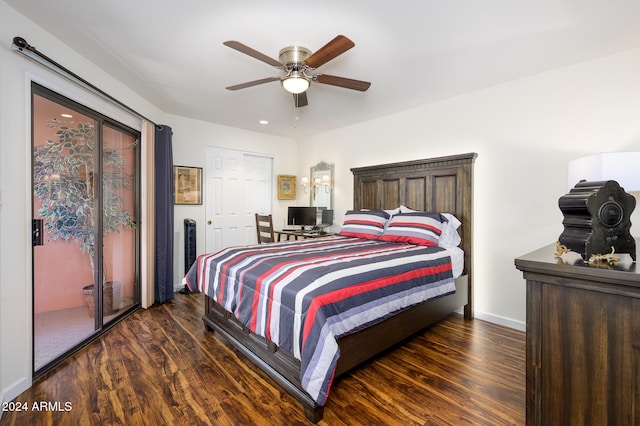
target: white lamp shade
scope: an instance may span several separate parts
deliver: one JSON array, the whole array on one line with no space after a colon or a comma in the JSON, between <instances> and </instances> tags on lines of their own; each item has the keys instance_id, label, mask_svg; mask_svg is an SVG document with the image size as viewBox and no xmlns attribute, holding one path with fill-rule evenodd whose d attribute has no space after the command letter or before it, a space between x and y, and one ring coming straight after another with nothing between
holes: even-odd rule
<instances>
[{"instance_id":1,"label":"white lamp shade","mask_svg":"<svg viewBox=\"0 0 640 426\"><path fill-rule=\"evenodd\" d=\"M611 152L609 153L602 153L570 161L568 168L568 188L572 189L580 180L593 181L615 180L626 191L640 191L640 152Z\"/></svg>"}]
</instances>

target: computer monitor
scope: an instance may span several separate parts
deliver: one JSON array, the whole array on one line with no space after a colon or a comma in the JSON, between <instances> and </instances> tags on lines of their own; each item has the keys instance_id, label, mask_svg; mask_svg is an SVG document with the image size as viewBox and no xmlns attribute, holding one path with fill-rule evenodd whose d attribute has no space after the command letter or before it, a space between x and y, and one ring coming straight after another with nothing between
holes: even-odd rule
<instances>
[{"instance_id":1,"label":"computer monitor","mask_svg":"<svg viewBox=\"0 0 640 426\"><path fill-rule=\"evenodd\" d=\"M297 226L301 226L303 230L305 226L314 227L317 223L317 207L301 207L289 206L288 209L288 219L287 221L288 225Z\"/></svg>"},{"instance_id":2,"label":"computer monitor","mask_svg":"<svg viewBox=\"0 0 640 426\"><path fill-rule=\"evenodd\" d=\"M327 227L332 225L333 223L333 210L325 209L323 210L322 211L322 215L321 224L323 227Z\"/></svg>"}]
</instances>

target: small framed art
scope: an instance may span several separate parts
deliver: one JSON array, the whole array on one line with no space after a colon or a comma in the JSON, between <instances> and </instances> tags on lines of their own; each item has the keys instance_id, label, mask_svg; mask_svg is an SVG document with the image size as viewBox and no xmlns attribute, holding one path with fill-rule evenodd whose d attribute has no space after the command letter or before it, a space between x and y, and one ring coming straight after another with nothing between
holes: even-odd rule
<instances>
[{"instance_id":1,"label":"small framed art","mask_svg":"<svg viewBox=\"0 0 640 426\"><path fill-rule=\"evenodd\" d=\"M296 200L296 176L290 175L278 175L278 183L277 181L278 189L278 200Z\"/></svg>"},{"instance_id":2,"label":"small framed art","mask_svg":"<svg viewBox=\"0 0 640 426\"><path fill-rule=\"evenodd\" d=\"M202 205L202 168L196 167L174 166L174 204L189 205Z\"/></svg>"}]
</instances>

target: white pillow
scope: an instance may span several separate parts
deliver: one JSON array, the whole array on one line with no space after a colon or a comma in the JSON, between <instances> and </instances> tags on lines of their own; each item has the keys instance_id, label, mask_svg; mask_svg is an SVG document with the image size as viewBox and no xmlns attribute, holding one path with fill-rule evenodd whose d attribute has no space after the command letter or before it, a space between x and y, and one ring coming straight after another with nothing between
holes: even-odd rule
<instances>
[{"instance_id":1,"label":"white pillow","mask_svg":"<svg viewBox=\"0 0 640 426\"><path fill-rule=\"evenodd\" d=\"M388 215L389 213L389 217L393 217L391 216L401 213L401 207L398 207L392 210L384 210Z\"/></svg>"},{"instance_id":2,"label":"white pillow","mask_svg":"<svg viewBox=\"0 0 640 426\"><path fill-rule=\"evenodd\" d=\"M441 213L449 221L443 225L442 232L439 242L439 246L445 248L456 247L461 243L461 238L457 230L460 227L461 223L455 216L449 213Z\"/></svg>"},{"instance_id":3,"label":"white pillow","mask_svg":"<svg viewBox=\"0 0 640 426\"><path fill-rule=\"evenodd\" d=\"M456 247L461 243L461 238L457 230L460 227L461 223L455 216L449 213L441 213L447 220L447 222L442 224L442 233L439 240L438 246L445 248ZM399 207L401 213L407 213L418 212L403 205Z\"/></svg>"}]
</instances>

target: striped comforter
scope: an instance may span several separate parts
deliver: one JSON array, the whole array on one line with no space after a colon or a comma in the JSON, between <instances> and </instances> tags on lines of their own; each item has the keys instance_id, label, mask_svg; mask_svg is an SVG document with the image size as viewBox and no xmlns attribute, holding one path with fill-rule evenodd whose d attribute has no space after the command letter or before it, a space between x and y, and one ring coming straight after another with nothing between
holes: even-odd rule
<instances>
[{"instance_id":1,"label":"striped comforter","mask_svg":"<svg viewBox=\"0 0 640 426\"><path fill-rule=\"evenodd\" d=\"M337 361L340 355L336 339L380 321L396 312L426 300L455 292L450 258L444 249L339 236L325 238L228 248L212 254L200 255L185 277L191 291L199 290L215 300L255 333L268 339L301 360L301 380L303 387L318 404L324 405L328 396Z\"/></svg>"}]
</instances>

